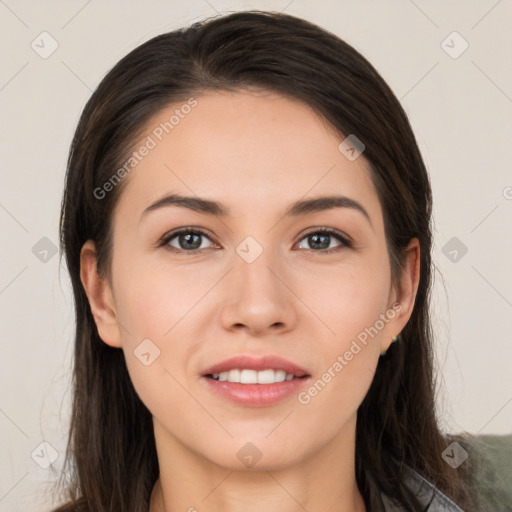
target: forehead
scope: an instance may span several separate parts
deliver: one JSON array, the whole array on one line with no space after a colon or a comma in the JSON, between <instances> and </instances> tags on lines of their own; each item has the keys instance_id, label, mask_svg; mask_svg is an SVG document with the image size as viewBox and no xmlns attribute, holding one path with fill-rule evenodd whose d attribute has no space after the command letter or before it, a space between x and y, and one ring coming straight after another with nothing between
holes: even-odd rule
<instances>
[{"instance_id":1,"label":"forehead","mask_svg":"<svg viewBox=\"0 0 512 512\"><path fill-rule=\"evenodd\" d=\"M367 163L362 156L351 162L342 154L338 147L342 139L305 103L268 91L212 92L172 104L161 110L147 122L134 149L147 148L123 179L128 181L117 208L127 215L140 214L148 204L164 194L172 192L209 198L230 205L230 211L248 214L262 215L262 211L287 205L302 197L336 193L345 195L364 203L371 216L379 215L380 206Z\"/></svg>"}]
</instances>

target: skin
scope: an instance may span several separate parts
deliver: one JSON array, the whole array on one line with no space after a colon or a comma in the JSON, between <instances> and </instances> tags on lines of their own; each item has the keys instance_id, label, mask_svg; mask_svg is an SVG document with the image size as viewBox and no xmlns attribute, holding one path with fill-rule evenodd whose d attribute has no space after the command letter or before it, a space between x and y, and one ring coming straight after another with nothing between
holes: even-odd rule
<instances>
[{"instance_id":1,"label":"skin","mask_svg":"<svg viewBox=\"0 0 512 512\"><path fill-rule=\"evenodd\" d=\"M307 105L268 91L243 91L197 95L198 104L124 179L129 180L114 213L112 284L96 273L94 243L87 240L81 252L81 276L102 341L123 350L134 387L152 414L161 474L151 498L150 512L173 511L365 511L365 505L354 478L356 411L369 389L380 355L410 319L419 280L419 244L414 238L409 245L399 289L392 288L381 206L364 155L351 162L338 149L340 140ZM356 337L399 301L401 309L307 405L299 403L296 394L272 407L252 408L233 404L209 391L200 375L209 366L237 354L276 354L304 367L315 382L347 350ZM232 215L222 218L174 206L164 207L138 219L149 204L170 192L216 200L229 207ZM331 194L335 191L362 203L372 222L354 208L337 208L295 217L282 217L292 201ZM190 256L187 246L176 237L167 243L183 252L179 255L157 246L158 240L173 229L191 226L204 228L210 235L201 238L202 251ZM341 250L324 255L306 236L312 227L335 229L353 239L354 247L345 247L334 236L326 241ZM147 337L160 349L160 356L146 367L132 351ZM252 264L240 257L235 248L249 235L264 249ZM261 452L261 459L252 467L245 467L236 454L249 441ZM143 139L178 107L174 105L160 112L147 124Z\"/></svg>"}]
</instances>

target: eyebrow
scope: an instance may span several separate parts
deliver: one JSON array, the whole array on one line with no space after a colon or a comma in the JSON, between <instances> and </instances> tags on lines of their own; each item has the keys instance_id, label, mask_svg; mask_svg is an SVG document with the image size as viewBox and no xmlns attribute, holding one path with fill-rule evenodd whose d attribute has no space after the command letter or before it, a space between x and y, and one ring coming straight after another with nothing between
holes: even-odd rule
<instances>
[{"instance_id":1,"label":"eyebrow","mask_svg":"<svg viewBox=\"0 0 512 512\"><path fill-rule=\"evenodd\" d=\"M314 213L336 208L346 208L353 209L361 213L374 229L369 215L365 208L357 201L346 196L338 195L330 195L304 200L299 200L291 204L284 216L298 216L310 213ZM149 213L163 207L176 206L189 209L203 214L224 217L229 216L230 212L229 208L219 202L198 197L189 196L185 196L178 194L168 194L148 206L142 213L139 221Z\"/></svg>"}]
</instances>

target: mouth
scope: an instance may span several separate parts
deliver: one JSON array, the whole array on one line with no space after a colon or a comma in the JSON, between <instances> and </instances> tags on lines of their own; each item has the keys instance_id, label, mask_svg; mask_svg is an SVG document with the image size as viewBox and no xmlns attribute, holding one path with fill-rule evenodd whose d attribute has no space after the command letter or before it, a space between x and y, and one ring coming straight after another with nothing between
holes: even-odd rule
<instances>
[{"instance_id":1,"label":"mouth","mask_svg":"<svg viewBox=\"0 0 512 512\"><path fill-rule=\"evenodd\" d=\"M274 405L298 392L312 376L306 370L291 362L280 357L270 355L261 357L243 355L233 357L217 364L205 370L201 375L202 381L207 384L207 388L217 396L236 404L248 407L262 407Z\"/></svg>"}]
</instances>

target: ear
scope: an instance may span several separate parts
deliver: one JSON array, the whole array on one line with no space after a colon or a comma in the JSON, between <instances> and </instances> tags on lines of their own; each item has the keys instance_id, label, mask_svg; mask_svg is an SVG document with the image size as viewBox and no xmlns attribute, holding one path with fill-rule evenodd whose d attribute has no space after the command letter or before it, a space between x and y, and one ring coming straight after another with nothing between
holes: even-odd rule
<instances>
[{"instance_id":1,"label":"ear","mask_svg":"<svg viewBox=\"0 0 512 512\"><path fill-rule=\"evenodd\" d=\"M381 351L386 351L392 341L392 337L398 335L406 325L412 315L420 277L420 246L418 238L412 238L405 250L403 268L398 287L393 289L390 295L390 302L387 308L392 309L396 312L394 317L386 326L386 334L381 341Z\"/></svg>"},{"instance_id":2,"label":"ear","mask_svg":"<svg viewBox=\"0 0 512 512\"><path fill-rule=\"evenodd\" d=\"M97 262L94 242L89 240L82 246L80 257L80 277L89 301L91 309L98 331L100 337L106 344L117 348L121 347L121 335L117 318L112 291L106 277L100 276L97 271Z\"/></svg>"}]
</instances>

